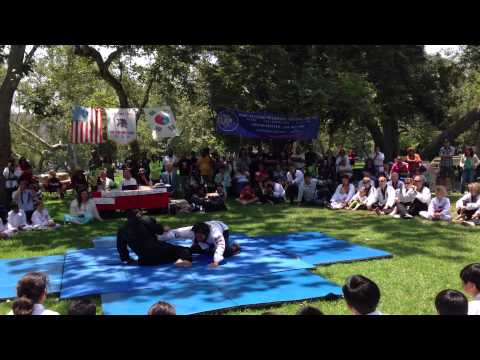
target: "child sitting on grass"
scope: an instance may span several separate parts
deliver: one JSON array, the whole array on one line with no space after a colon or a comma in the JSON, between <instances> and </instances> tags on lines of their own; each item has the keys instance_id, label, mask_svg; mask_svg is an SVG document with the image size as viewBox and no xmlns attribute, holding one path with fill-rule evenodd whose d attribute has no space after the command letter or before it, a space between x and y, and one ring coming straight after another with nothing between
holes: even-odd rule
<instances>
[{"instance_id":1,"label":"child sitting on grass","mask_svg":"<svg viewBox=\"0 0 480 360\"><path fill-rule=\"evenodd\" d=\"M174 307L170 304L166 302L160 301L152 305L148 311L147 315L168 315L173 316L171 315L176 315L176 311Z\"/></svg>"},{"instance_id":2,"label":"child sitting on grass","mask_svg":"<svg viewBox=\"0 0 480 360\"><path fill-rule=\"evenodd\" d=\"M354 315L384 315L376 309L380 299L380 291L377 285L371 280L361 275L354 275L347 278L345 285L341 288L348 308Z\"/></svg>"},{"instance_id":3,"label":"child sitting on grass","mask_svg":"<svg viewBox=\"0 0 480 360\"><path fill-rule=\"evenodd\" d=\"M12 310L6 315L59 315L59 313L44 308L43 304L47 297L47 277L45 274L37 272L29 272L21 278L17 284L17 297L12 306Z\"/></svg>"},{"instance_id":4,"label":"child sitting on grass","mask_svg":"<svg viewBox=\"0 0 480 360\"><path fill-rule=\"evenodd\" d=\"M440 220L449 221L451 220L450 207L450 201L447 195L447 189L443 186L436 186L436 197L432 199L430 203L427 211L420 211L419 215L426 219L431 220Z\"/></svg>"},{"instance_id":5,"label":"child sitting on grass","mask_svg":"<svg viewBox=\"0 0 480 360\"><path fill-rule=\"evenodd\" d=\"M249 182L248 184L243 187L238 198L235 200L239 202L243 205L246 205L258 202L259 200L257 196L256 195L255 190L251 185Z\"/></svg>"},{"instance_id":6,"label":"child sitting on grass","mask_svg":"<svg viewBox=\"0 0 480 360\"><path fill-rule=\"evenodd\" d=\"M458 291L454 290L447 289L440 292L436 297L435 302L435 306L437 311L439 315L468 315L468 301L464 294Z\"/></svg>"},{"instance_id":7,"label":"child sitting on grass","mask_svg":"<svg viewBox=\"0 0 480 360\"><path fill-rule=\"evenodd\" d=\"M20 209L17 203L12 203L10 212L8 214L8 229L12 231L13 232L26 230L30 230L32 228L31 226L27 224L27 219L24 210Z\"/></svg>"},{"instance_id":8,"label":"child sitting on grass","mask_svg":"<svg viewBox=\"0 0 480 360\"><path fill-rule=\"evenodd\" d=\"M347 208L349 210L357 210L362 207L366 207L367 200L368 198L366 189L362 187L359 190L353 197L350 202Z\"/></svg>"},{"instance_id":9,"label":"child sitting on grass","mask_svg":"<svg viewBox=\"0 0 480 360\"><path fill-rule=\"evenodd\" d=\"M463 268L460 274L460 277L463 283L463 288L466 293L474 298L474 300L470 301L468 305L468 315L480 315L480 263L474 263L470 264Z\"/></svg>"}]
</instances>

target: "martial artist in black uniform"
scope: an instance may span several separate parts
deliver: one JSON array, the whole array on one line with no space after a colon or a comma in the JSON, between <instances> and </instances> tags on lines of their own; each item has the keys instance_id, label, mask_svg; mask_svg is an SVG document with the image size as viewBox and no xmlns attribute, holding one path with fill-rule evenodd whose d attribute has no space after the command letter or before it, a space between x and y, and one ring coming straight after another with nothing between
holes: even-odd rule
<instances>
[{"instance_id":1,"label":"martial artist in black uniform","mask_svg":"<svg viewBox=\"0 0 480 360\"><path fill-rule=\"evenodd\" d=\"M121 261L125 263L131 263L135 261L130 258L127 246L138 256L138 265L156 265L168 263L175 263L180 266L184 263L191 264L192 258L191 248L178 246L158 240L156 234L161 235L164 231L163 225L156 223L155 219L150 217L141 217L137 211L129 211L127 215L127 223L120 227L117 233L117 248Z\"/></svg>"}]
</instances>

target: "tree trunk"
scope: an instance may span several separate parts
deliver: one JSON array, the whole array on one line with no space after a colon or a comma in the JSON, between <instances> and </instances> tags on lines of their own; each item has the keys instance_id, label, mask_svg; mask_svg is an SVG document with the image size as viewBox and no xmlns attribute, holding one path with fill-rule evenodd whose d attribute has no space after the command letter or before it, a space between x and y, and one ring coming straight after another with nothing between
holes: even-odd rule
<instances>
[{"instance_id":1,"label":"tree trunk","mask_svg":"<svg viewBox=\"0 0 480 360\"><path fill-rule=\"evenodd\" d=\"M392 161L394 157L399 155L399 138L398 119L392 116L392 117L385 118L382 122L383 132L384 147L383 148L379 145L383 151L385 155L385 161Z\"/></svg>"},{"instance_id":2,"label":"tree trunk","mask_svg":"<svg viewBox=\"0 0 480 360\"><path fill-rule=\"evenodd\" d=\"M3 177L3 169L7 164L11 156L11 139L10 126L11 108L14 94L22 77L24 68L23 63L26 45L11 45L8 57L8 65L6 75L0 87L0 168L2 171L0 171L0 202L4 203L5 199L5 182Z\"/></svg>"},{"instance_id":3,"label":"tree trunk","mask_svg":"<svg viewBox=\"0 0 480 360\"><path fill-rule=\"evenodd\" d=\"M381 146L379 147L383 150L385 149L385 145L384 136L377 122L373 119L367 118L368 119L363 119L361 123L368 129L376 146ZM370 150L373 152L373 149Z\"/></svg>"},{"instance_id":4,"label":"tree trunk","mask_svg":"<svg viewBox=\"0 0 480 360\"><path fill-rule=\"evenodd\" d=\"M442 145L445 138L449 139L451 142L464 132L474 127L476 122L480 121L480 108L477 108L470 111L465 115L461 118L456 121L439 135L427 146L420 152L423 159L431 160L438 155L439 150Z\"/></svg>"}]
</instances>

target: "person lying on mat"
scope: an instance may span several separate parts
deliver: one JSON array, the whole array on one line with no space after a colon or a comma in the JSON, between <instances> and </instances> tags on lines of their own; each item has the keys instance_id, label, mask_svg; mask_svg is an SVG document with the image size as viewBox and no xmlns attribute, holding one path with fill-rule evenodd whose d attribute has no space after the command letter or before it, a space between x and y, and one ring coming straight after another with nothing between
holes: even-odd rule
<instances>
[{"instance_id":1,"label":"person lying on mat","mask_svg":"<svg viewBox=\"0 0 480 360\"><path fill-rule=\"evenodd\" d=\"M232 256L236 254L240 251L240 245L234 242L229 240L229 228L225 223L218 221L209 221L205 222L200 222L192 226L179 228L167 231L165 234L158 236L158 240L164 241L177 238L190 239L194 241L190 250L194 253L202 253L212 255L213 259L209 266L210 267L217 267L224 258Z\"/></svg>"},{"instance_id":2,"label":"person lying on mat","mask_svg":"<svg viewBox=\"0 0 480 360\"><path fill-rule=\"evenodd\" d=\"M163 225L156 223L155 219L151 217L142 217L138 210L129 210L127 213L127 223L123 225L118 229L117 236L117 248L121 261L126 264L136 263L130 256L128 246L138 257L138 265L157 265L169 263L175 263L175 265L183 267L191 266L192 260L191 249L187 247L177 246L164 242L158 241L156 236L164 234L164 229Z\"/></svg>"}]
</instances>

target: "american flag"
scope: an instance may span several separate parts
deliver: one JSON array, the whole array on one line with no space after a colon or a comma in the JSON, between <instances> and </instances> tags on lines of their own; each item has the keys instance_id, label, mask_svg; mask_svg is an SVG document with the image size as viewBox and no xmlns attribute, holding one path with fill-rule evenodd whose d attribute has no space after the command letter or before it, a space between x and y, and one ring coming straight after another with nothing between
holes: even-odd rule
<instances>
[{"instance_id":1,"label":"american flag","mask_svg":"<svg viewBox=\"0 0 480 360\"><path fill-rule=\"evenodd\" d=\"M71 144L77 144L84 143L97 144L103 142L103 135L102 108L89 108L78 106L73 108L72 114L73 116L72 122L71 137Z\"/></svg>"}]
</instances>

